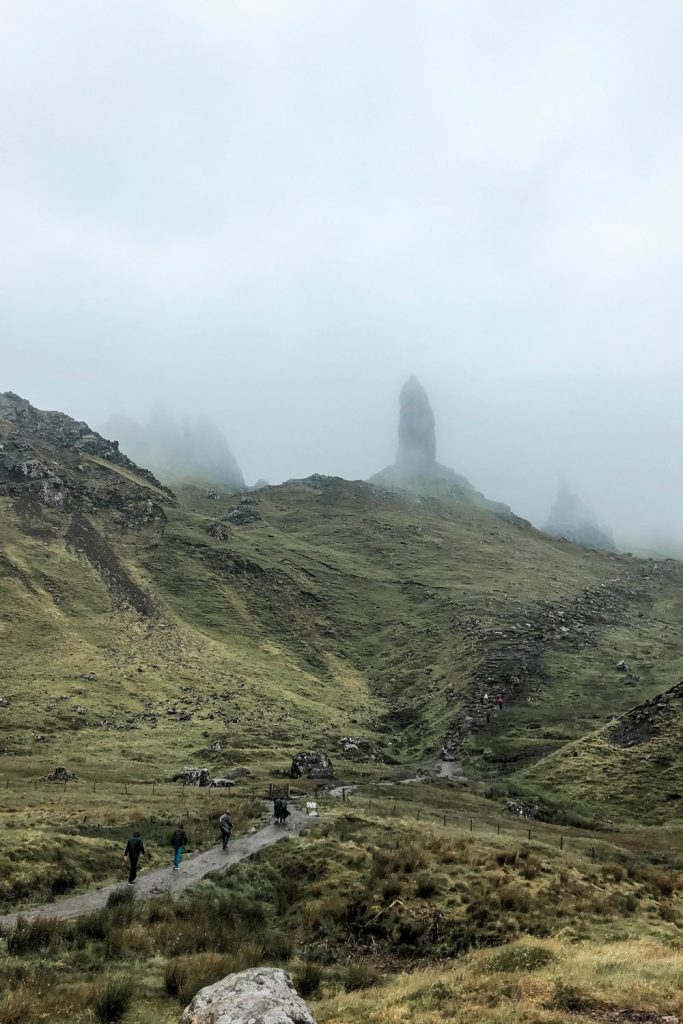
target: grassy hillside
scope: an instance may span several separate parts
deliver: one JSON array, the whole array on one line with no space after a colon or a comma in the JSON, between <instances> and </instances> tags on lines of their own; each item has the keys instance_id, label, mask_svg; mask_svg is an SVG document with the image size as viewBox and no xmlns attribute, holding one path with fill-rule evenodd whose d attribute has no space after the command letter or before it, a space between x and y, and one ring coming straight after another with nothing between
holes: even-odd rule
<instances>
[{"instance_id":1,"label":"grassy hillside","mask_svg":"<svg viewBox=\"0 0 683 1024\"><path fill-rule=\"evenodd\" d=\"M454 750L473 777L542 776L544 760L677 681L682 673L679 563L650 563L583 550L548 538L522 522L510 523L476 508L380 491L368 485L326 478L266 489L250 499L260 519L242 527L222 521L238 498L209 499L199 488L188 488L147 523L121 517L121 485L160 498L154 484L98 459L92 510L49 508L34 500L0 497L2 675L4 688L2 772L16 779L38 778L59 762L87 778L163 779L189 761L202 760L220 775L242 765L266 779L302 747L325 747L342 775L380 773L384 762L426 767L437 760L446 732L461 712L469 721ZM339 742L345 735L361 735L375 757L346 760ZM504 710L483 721L481 689L506 692ZM524 679L514 675L514 660L522 650L532 666ZM576 619L576 601L594 608L591 616ZM614 668L622 657L629 663L626 673ZM543 782L558 788L552 771Z\"/></svg>"},{"instance_id":2,"label":"grassy hillside","mask_svg":"<svg viewBox=\"0 0 683 1024\"><path fill-rule=\"evenodd\" d=\"M543 535L527 524L473 505L319 476L242 496L186 485L174 495L83 424L19 405L10 395L10 418L0 425L0 910L25 907L120 877L122 844L134 825L143 829L152 866L167 863L169 827L182 816L194 850L216 842L215 817L229 802L240 833L262 819L265 786L282 783L294 752L322 748L332 757L337 778L357 787L346 804L323 796L320 827L163 906L114 906L92 921L25 932L0 947L0 986L0 1023L91 1019L109 981L136 980L127 1021L173 1021L196 987L242 966L266 962L290 965L321 1022L486 1020L561 1024L578 1010L601 1020L640 1021L638 1013L680 1012L675 980L680 974L683 735L683 570L680 564L587 551ZM231 792L184 788L172 778L188 763L237 780ZM547 823L530 822L504 810L507 798L528 803ZM65 786L44 779L57 764L76 774ZM315 792L313 780L297 784L301 795Z\"/></svg>"}]
</instances>

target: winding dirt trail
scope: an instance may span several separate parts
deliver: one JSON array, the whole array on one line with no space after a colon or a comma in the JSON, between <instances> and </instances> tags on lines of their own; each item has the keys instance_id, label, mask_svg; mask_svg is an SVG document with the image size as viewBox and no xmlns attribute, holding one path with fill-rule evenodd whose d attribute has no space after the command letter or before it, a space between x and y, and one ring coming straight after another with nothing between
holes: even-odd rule
<instances>
[{"instance_id":1,"label":"winding dirt trail","mask_svg":"<svg viewBox=\"0 0 683 1024\"><path fill-rule=\"evenodd\" d=\"M141 861L141 872L135 884L136 899L149 899L186 889L211 873L227 868L284 839L298 834L308 824L315 820L292 808L286 828L269 823L256 832L230 842L226 853L220 848L196 854L183 859L179 872L172 871L171 866L146 872L144 866L144 857ZM111 893L128 884L124 881L55 902L0 916L0 926L13 928L19 917L25 920L44 918L63 920L86 915L105 906ZM122 875L127 874L127 867L121 862Z\"/></svg>"}]
</instances>

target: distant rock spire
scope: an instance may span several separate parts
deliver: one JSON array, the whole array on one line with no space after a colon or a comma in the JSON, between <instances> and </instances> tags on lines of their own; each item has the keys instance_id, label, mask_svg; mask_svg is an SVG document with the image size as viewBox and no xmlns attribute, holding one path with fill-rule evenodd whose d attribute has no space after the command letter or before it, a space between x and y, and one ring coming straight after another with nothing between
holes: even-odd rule
<instances>
[{"instance_id":1,"label":"distant rock spire","mask_svg":"<svg viewBox=\"0 0 683 1024\"><path fill-rule=\"evenodd\" d=\"M547 523L544 528L547 533L583 546L611 551L617 551L616 546L610 529L599 524L592 510L586 507L582 501L572 492L564 481L560 486Z\"/></svg>"},{"instance_id":2,"label":"distant rock spire","mask_svg":"<svg viewBox=\"0 0 683 1024\"><path fill-rule=\"evenodd\" d=\"M402 387L399 400L400 411L399 418L399 444L397 461L399 465L410 469L414 472L432 465L436 458L435 422L431 406L426 392L415 376L411 376Z\"/></svg>"}]
</instances>

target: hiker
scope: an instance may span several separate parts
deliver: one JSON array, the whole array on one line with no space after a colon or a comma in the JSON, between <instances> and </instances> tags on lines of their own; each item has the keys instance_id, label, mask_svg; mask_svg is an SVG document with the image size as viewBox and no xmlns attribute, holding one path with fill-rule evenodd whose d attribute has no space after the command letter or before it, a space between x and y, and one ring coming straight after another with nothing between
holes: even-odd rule
<instances>
[{"instance_id":1,"label":"hiker","mask_svg":"<svg viewBox=\"0 0 683 1024\"><path fill-rule=\"evenodd\" d=\"M275 797L274 806L274 814L276 823L284 826L286 819L290 813L287 808L287 800L282 796Z\"/></svg>"},{"instance_id":2,"label":"hiker","mask_svg":"<svg viewBox=\"0 0 683 1024\"><path fill-rule=\"evenodd\" d=\"M128 840L125 850L123 860L129 859L130 863L130 867L128 885L134 885L137 875L137 868L139 857L146 854L140 831L136 830Z\"/></svg>"},{"instance_id":3,"label":"hiker","mask_svg":"<svg viewBox=\"0 0 683 1024\"><path fill-rule=\"evenodd\" d=\"M504 698L503 693L499 693L497 700L499 711L502 711L504 700Z\"/></svg>"},{"instance_id":4,"label":"hiker","mask_svg":"<svg viewBox=\"0 0 683 1024\"><path fill-rule=\"evenodd\" d=\"M226 850L230 839L233 827L232 820L230 812L226 811L219 819L219 823L222 839L222 846L223 850Z\"/></svg>"},{"instance_id":5,"label":"hiker","mask_svg":"<svg viewBox=\"0 0 683 1024\"><path fill-rule=\"evenodd\" d=\"M187 835L184 829L182 822L179 822L173 834L171 843L174 849L174 855L173 870L178 871L184 847L187 845Z\"/></svg>"}]
</instances>

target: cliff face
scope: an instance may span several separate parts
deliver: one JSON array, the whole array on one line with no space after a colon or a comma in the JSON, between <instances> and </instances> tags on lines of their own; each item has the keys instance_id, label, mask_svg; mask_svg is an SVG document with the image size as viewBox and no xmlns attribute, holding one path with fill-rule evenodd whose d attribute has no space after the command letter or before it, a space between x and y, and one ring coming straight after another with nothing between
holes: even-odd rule
<instances>
[{"instance_id":1,"label":"cliff face","mask_svg":"<svg viewBox=\"0 0 683 1024\"><path fill-rule=\"evenodd\" d=\"M0 394L0 496L6 496L65 511L76 509L87 512L97 508L117 508L122 516L141 522L165 518L162 506L176 502L173 493L162 485L151 472L138 466L119 450L117 442L106 439L84 423L58 412L39 410L12 392Z\"/></svg>"}]
</instances>

